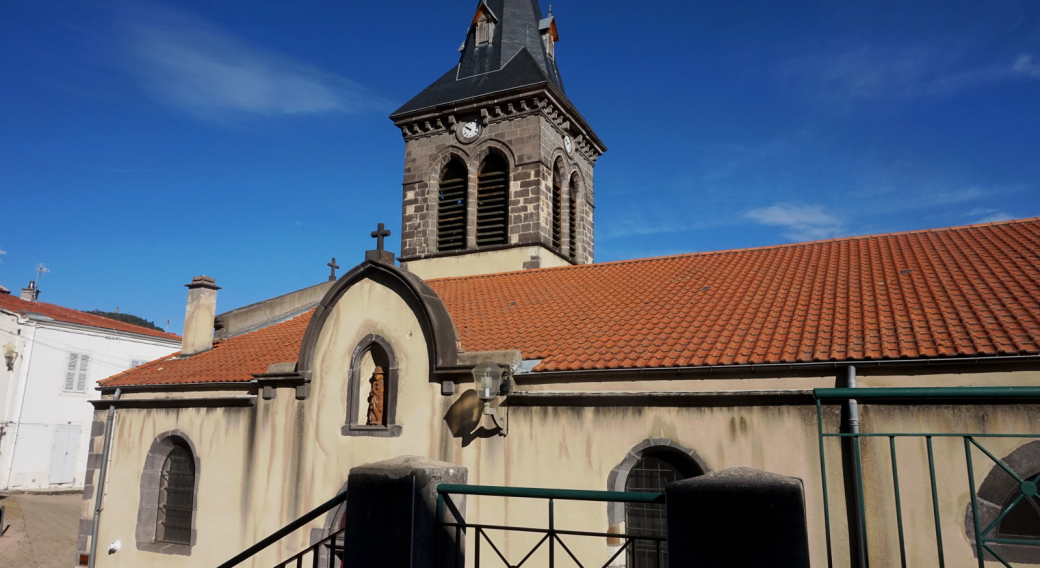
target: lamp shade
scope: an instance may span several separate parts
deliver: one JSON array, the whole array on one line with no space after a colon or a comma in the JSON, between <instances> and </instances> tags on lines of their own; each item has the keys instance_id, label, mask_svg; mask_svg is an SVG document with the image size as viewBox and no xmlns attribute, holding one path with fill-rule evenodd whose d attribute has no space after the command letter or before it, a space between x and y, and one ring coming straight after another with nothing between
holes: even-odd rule
<instances>
[{"instance_id":1,"label":"lamp shade","mask_svg":"<svg viewBox=\"0 0 1040 568\"><path fill-rule=\"evenodd\" d=\"M498 365L490 362L485 362L476 366L472 371L475 383L475 387L479 398L485 401L491 400L498 396L500 392L501 382L503 371Z\"/></svg>"}]
</instances>

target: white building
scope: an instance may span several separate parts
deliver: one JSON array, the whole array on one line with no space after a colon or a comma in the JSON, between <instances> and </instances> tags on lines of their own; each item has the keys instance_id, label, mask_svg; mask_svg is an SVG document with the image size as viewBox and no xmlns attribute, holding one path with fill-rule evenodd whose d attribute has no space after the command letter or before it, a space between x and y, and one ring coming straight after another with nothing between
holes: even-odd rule
<instances>
[{"instance_id":1,"label":"white building","mask_svg":"<svg viewBox=\"0 0 1040 568\"><path fill-rule=\"evenodd\" d=\"M88 400L98 398L97 382L134 366L180 350L181 342L178 336L38 301L38 290L26 289L20 299L0 288L0 348L4 357L0 361L0 489L82 488L88 460L88 441L91 435L93 410Z\"/></svg>"}]
</instances>

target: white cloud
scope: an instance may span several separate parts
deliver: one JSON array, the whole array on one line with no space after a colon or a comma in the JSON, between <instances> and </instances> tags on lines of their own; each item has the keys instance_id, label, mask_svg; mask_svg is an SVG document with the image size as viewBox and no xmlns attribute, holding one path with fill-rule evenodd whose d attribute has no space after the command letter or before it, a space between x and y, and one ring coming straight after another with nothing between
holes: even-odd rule
<instances>
[{"instance_id":1,"label":"white cloud","mask_svg":"<svg viewBox=\"0 0 1040 568\"><path fill-rule=\"evenodd\" d=\"M308 115L359 112L381 104L376 97L354 82L278 53L247 43L191 15L153 6L146 11L132 9L126 24L133 68L145 89L161 102L201 117L223 120L246 116Z\"/></svg>"},{"instance_id":2,"label":"white cloud","mask_svg":"<svg viewBox=\"0 0 1040 568\"><path fill-rule=\"evenodd\" d=\"M1031 54L1021 54L1011 61L1005 59L986 63L965 63L973 50L963 49L939 49L927 47L888 47L862 46L852 49L840 50L821 55L817 53L792 58L781 68L784 74L796 79L799 84L809 84L815 96L879 100L948 96L966 89L1021 77L1040 78L1040 64L1034 63Z\"/></svg>"},{"instance_id":3,"label":"white cloud","mask_svg":"<svg viewBox=\"0 0 1040 568\"><path fill-rule=\"evenodd\" d=\"M1015 60L1012 66L1012 71L1016 74L1028 77L1040 79L1040 63L1034 63L1031 54L1020 54Z\"/></svg>"},{"instance_id":4,"label":"white cloud","mask_svg":"<svg viewBox=\"0 0 1040 568\"><path fill-rule=\"evenodd\" d=\"M782 227L784 236L797 241L805 241L827 239L845 235L845 227L843 222L835 216L825 211L820 205L796 205L784 203L780 203L767 207L754 209L745 213L744 217L764 225Z\"/></svg>"},{"instance_id":5,"label":"white cloud","mask_svg":"<svg viewBox=\"0 0 1040 568\"><path fill-rule=\"evenodd\" d=\"M977 224L1013 220L1014 217L1000 210L983 208L976 208L966 214L968 216L977 218L971 224Z\"/></svg>"}]
</instances>

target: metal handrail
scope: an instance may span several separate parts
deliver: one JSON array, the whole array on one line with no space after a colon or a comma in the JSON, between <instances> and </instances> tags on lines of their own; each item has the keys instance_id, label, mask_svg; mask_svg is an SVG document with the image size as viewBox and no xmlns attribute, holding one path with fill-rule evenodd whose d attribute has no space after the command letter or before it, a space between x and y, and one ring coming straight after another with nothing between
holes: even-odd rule
<instances>
[{"instance_id":1,"label":"metal handrail","mask_svg":"<svg viewBox=\"0 0 1040 568\"><path fill-rule=\"evenodd\" d=\"M216 568L231 568L250 558L259 552L290 534L346 500L348 494L344 491L326 502L275 532Z\"/></svg>"},{"instance_id":2,"label":"metal handrail","mask_svg":"<svg viewBox=\"0 0 1040 568\"><path fill-rule=\"evenodd\" d=\"M500 560L512 568L521 568L543 544L547 545L549 568L555 567L555 549L558 545L579 568L585 568L560 536L572 536L610 538L625 541L603 566L607 567L634 542L640 540L654 543L659 565L664 566L664 551L668 537L657 536L557 529L555 525L554 502L558 500L656 504L665 504L665 493L655 493L581 490L452 484L440 484L437 488L436 520L442 528L454 528L455 534L454 542L461 542L462 531L472 529L474 533L474 567L480 568L481 544L484 540ZM464 495L544 499L548 501L548 524L547 528L471 523L457 517L455 522L444 521L445 499L451 495ZM486 530L543 534L542 538L515 564L508 561L503 553L487 534ZM462 557L456 549L455 568L462 568Z\"/></svg>"},{"instance_id":3,"label":"metal handrail","mask_svg":"<svg viewBox=\"0 0 1040 568\"><path fill-rule=\"evenodd\" d=\"M515 487L475 485L453 484L439 484L437 490L440 495L451 494L548 499L586 501L600 501L630 503L652 503L661 504L665 502L663 493L648 493L562 489Z\"/></svg>"},{"instance_id":4,"label":"metal handrail","mask_svg":"<svg viewBox=\"0 0 1040 568\"><path fill-rule=\"evenodd\" d=\"M986 399L1040 399L1040 387L1026 386L1015 387L912 387L890 388L813 388L813 395L818 400L836 401L853 399L861 401L865 400L932 399L969 399L973 400Z\"/></svg>"},{"instance_id":5,"label":"metal handrail","mask_svg":"<svg viewBox=\"0 0 1040 568\"><path fill-rule=\"evenodd\" d=\"M1012 387L917 387L895 388L819 388L812 390L816 401L824 518L828 564L833 563L827 465L824 441L830 438L847 442L871 439L888 438L888 452L891 463L891 473L900 562L904 568L908 566L896 439L923 439L927 457L928 474L938 565L945 566L945 554L933 439L961 438L963 442L970 503L969 509L974 530L974 540L972 544L978 565L982 568L987 560L995 559L1007 566L1006 562L992 545L1004 544L1040 546L1040 541L1003 538L990 534L1004 517L1026 496L1022 489L1014 502L1007 506L986 526L982 525L972 452L975 448L1025 487L1026 482L983 445L983 440L1006 439L1040 439L1040 434L952 432L893 432L825 431L823 405L854 401L870 403L889 403L910 404L914 401L938 401L1040 403L1040 387L1016 386ZM863 485L863 459L855 455L850 460L855 484ZM866 526L866 516L861 506L856 514L861 525ZM1040 475L1035 475L1028 483L1040 484ZM865 546L867 536L864 531L863 538Z\"/></svg>"}]
</instances>

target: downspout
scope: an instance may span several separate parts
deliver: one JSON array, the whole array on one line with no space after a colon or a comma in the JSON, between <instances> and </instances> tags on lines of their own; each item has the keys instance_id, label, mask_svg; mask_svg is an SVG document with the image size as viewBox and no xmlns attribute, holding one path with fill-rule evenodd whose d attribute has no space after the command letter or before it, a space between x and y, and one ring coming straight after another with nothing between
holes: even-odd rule
<instances>
[{"instance_id":1,"label":"downspout","mask_svg":"<svg viewBox=\"0 0 1040 568\"><path fill-rule=\"evenodd\" d=\"M856 551L855 566L862 568L868 568L866 525L860 438L859 436L848 437L852 455L854 499L853 507L855 516L851 520L855 523ZM858 403L855 399L848 399L847 404L847 432L851 434L860 434L860 421ZM848 365L846 387L852 389L856 388L856 366Z\"/></svg>"},{"instance_id":2,"label":"downspout","mask_svg":"<svg viewBox=\"0 0 1040 568\"><path fill-rule=\"evenodd\" d=\"M11 444L9 446L9 456L3 459L7 462L7 472L2 488L11 488L15 452L21 428L20 427L28 385L32 354L38 327L36 323L25 320L26 325L32 330L31 335L24 340L21 361L19 365L18 393L16 397L17 401L11 421L14 428ZM18 324L23 323L20 316Z\"/></svg>"},{"instance_id":3,"label":"downspout","mask_svg":"<svg viewBox=\"0 0 1040 568\"><path fill-rule=\"evenodd\" d=\"M105 438L98 481L96 485L97 495L96 495L91 538L91 543L88 564L88 568L94 568L96 558L99 523L102 507L102 502L105 491L113 425L116 410L114 402L119 400L121 393L121 389L117 388L114 395L113 403L108 410L105 432Z\"/></svg>"}]
</instances>

